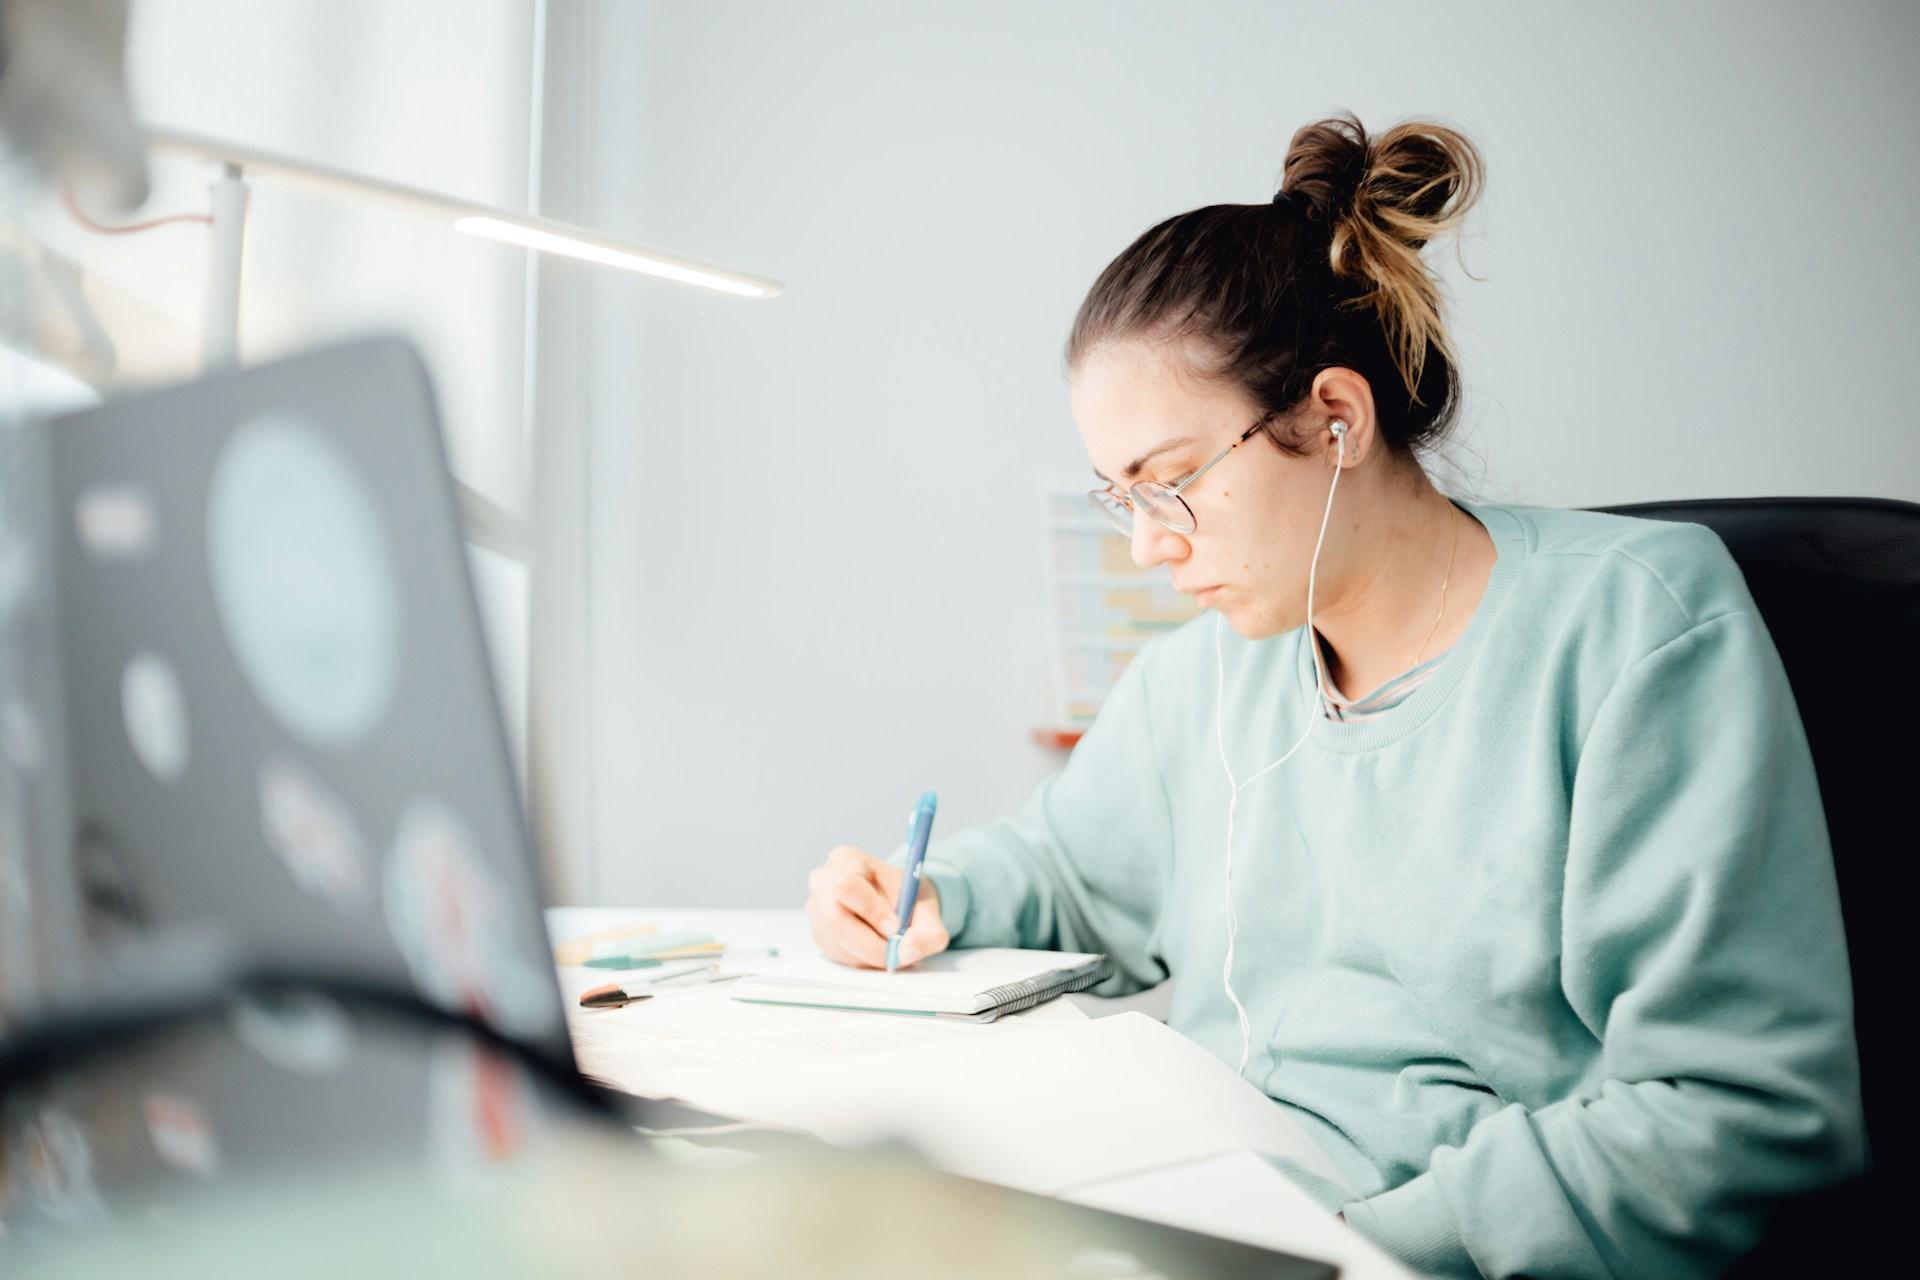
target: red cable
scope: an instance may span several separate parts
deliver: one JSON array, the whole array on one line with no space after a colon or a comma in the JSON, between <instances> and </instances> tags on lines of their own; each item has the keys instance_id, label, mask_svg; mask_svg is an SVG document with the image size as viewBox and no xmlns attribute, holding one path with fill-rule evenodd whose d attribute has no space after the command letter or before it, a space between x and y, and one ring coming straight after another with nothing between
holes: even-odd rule
<instances>
[{"instance_id":1,"label":"red cable","mask_svg":"<svg viewBox=\"0 0 1920 1280\"><path fill-rule=\"evenodd\" d=\"M175 214L143 222L118 226L101 223L87 215L79 206L70 188L62 186L60 192L63 204L74 220L89 230L101 234L114 235L135 234L173 223L189 222L211 225L213 220L210 215L198 214Z\"/></svg>"}]
</instances>

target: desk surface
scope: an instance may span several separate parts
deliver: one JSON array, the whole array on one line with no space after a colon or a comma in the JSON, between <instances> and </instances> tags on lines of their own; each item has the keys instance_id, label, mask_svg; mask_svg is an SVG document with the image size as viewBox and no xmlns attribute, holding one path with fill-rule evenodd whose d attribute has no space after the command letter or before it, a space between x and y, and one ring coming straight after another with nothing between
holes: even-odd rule
<instances>
[{"instance_id":1,"label":"desk surface","mask_svg":"<svg viewBox=\"0 0 1920 1280\"><path fill-rule=\"evenodd\" d=\"M993 1037L1135 1009L1164 1017L1166 988L1119 1000L1077 995L983 1026L839 1013L846 1027L827 1038L811 1028L784 1027L779 1019L801 1011L745 1005L725 999L725 984L685 991L620 1011L621 1018L579 1013L576 995L612 976L603 970L561 967L558 974L582 1068L636 1092L677 1094L699 1105L699 1074L710 1069L717 1075L746 1063L804 1065L830 1053L839 1074L881 1070L875 1055L914 1048L932 1038L958 1037L975 1053ZM1308 1256L1331 1259L1356 1280L1405 1280L1412 1274L1349 1228L1250 1150L1234 1150L1075 1184L1063 1199ZM555 908L547 912L549 932L557 942L639 918L665 929L700 929L741 947L773 947L785 954L810 954L812 941L801 910L680 909L634 910Z\"/></svg>"}]
</instances>

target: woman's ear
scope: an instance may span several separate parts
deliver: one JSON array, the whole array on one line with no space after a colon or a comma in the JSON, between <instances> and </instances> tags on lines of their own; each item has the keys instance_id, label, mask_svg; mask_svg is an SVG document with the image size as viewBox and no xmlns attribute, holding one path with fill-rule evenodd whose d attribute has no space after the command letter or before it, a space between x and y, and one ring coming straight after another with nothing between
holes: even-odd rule
<instances>
[{"instance_id":1,"label":"woman's ear","mask_svg":"<svg viewBox=\"0 0 1920 1280\"><path fill-rule=\"evenodd\" d=\"M1312 394L1320 410L1329 416L1324 442L1329 462L1339 461L1342 466L1356 466L1374 452L1377 446L1371 392L1365 378L1351 370L1339 367L1322 370L1315 381ZM1332 430L1335 423L1344 424L1344 431L1337 437ZM1340 447L1343 441L1345 448L1343 457Z\"/></svg>"}]
</instances>

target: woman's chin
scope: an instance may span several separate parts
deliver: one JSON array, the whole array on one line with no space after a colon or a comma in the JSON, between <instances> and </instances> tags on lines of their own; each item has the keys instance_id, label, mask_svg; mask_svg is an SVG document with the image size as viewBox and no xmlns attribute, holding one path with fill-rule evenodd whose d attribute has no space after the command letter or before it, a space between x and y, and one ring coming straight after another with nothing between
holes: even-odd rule
<instances>
[{"instance_id":1,"label":"woman's chin","mask_svg":"<svg viewBox=\"0 0 1920 1280\"><path fill-rule=\"evenodd\" d=\"M1231 603L1222 603L1209 606L1237 635L1244 639L1251 640L1262 638L1263 630L1249 619L1243 610L1236 608Z\"/></svg>"},{"instance_id":2,"label":"woman's chin","mask_svg":"<svg viewBox=\"0 0 1920 1280\"><path fill-rule=\"evenodd\" d=\"M1286 632L1300 625L1299 621L1289 623L1261 611L1248 609L1244 605L1236 606L1233 602L1221 601L1210 606L1238 636L1249 641L1263 640Z\"/></svg>"}]
</instances>

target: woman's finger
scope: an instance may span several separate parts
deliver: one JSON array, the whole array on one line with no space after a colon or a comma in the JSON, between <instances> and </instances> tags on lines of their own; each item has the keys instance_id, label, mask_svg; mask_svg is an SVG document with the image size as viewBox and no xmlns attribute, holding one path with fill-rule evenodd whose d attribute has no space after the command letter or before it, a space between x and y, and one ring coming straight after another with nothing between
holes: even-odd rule
<instances>
[{"instance_id":1,"label":"woman's finger","mask_svg":"<svg viewBox=\"0 0 1920 1280\"><path fill-rule=\"evenodd\" d=\"M885 940L863 920L840 908L838 918L830 921L827 930L830 957L841 963L870 968L883 968L885 961Z\"/></svg>"},{"instance_id":2,"label":"woman's finger","mask_svg":"<svg viewBox=\"0 0 1920 1280\"><path fill-rule=\"evenodd\" d=\"M828 886L830 897L844 910L867 925L875 935L885 939L894 930L894 909L871 878L845 876L834 879Z\"/></svg>"}]
</instances>

